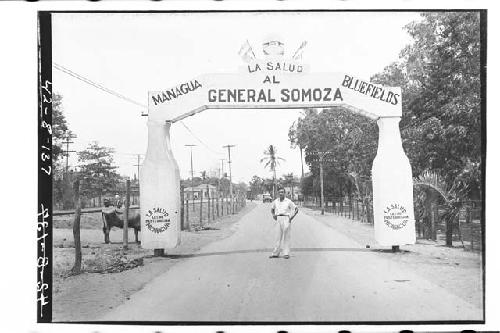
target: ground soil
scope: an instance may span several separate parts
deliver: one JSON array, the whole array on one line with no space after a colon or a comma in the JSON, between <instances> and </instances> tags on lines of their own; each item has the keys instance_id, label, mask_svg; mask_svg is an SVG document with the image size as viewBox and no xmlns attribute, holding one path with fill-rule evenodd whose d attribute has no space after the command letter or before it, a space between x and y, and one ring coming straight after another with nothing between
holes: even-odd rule
<instances>
[{"instance_id":1,"label":"ground soil","mask_svg":"<svg viewBox=\"0 0 500 333\"><path fill-rule=\"evenodd\" d=\"M71 217L59 218L55 222L54 237L53 286L53 321L91 321L129 299L130 295L141 289L148 283L209 243L228 237L239 227L238 220L256 205L249 203L238 215L226 216L208 225L208 230L181 232L182 243L179 247L169 251L165 257L153 257L151 251L142 249L133 240L133 231L129 235L130 247L127 251L122 250L122 230L116 228L110 233L111 244L103 244L102 224L99 213L83 215L81 232L83 259L83 273L75 276L68 275L74 261L74 249L72 240ZM362 247L368 246L380 255L400 263L401 265L474 305L483 308L483 277L482 253L478 251L466 251L457 244L454 248L445 247L443 241L418 240L416 245L402 246L400 253L393 253L377 245L374 239L372 225L329 213L322 215L316 210L301 208L301 212L312 216L330 227L354 240Z\"/></svg>"},{"instance_id":2,"label":"ground soil","mask_svg":"<svg viewBox=\"0 0 500 333\"><path fill-rule=\"evenodd\" d=\"M358 242L360 246L383 250L380 255L400 263L421 276L478 307L483 307L483 275L482 252L466 250L462 247L460 242L454 242L453 247L446 247L443 238L436 241L419 239L416 244L401 246L401 253L392 253L388 248L384 248L377 245L374 238L373 225L344 217L331 213L322 214L317 210L302 208L301 211L309 215Z\"/></svg>"},{"instance_id":3,"label":"ground soil","mask_svg":"<svg viewBox=\"0 0 500 333\"><path fill-rule=\"evenodd\" d=\"M113 308L127 300L130 296L156 277L169 270L172 266L188 257L204 246L212 242L230 236L238 227L238 220L256 205L249 202L244 209L237 214L222 217L215 221L205 225L206 229L192 232L182 231L181 236L182 242L180 246L171 250L163 257L152 257L152 250L141 249L134 241L133 231L129 232L129 249L122 250L122 242L123 233L121 229L113 229L110 234L111 244L104 244L100 213L91 213L82 215L81 228L82 256L82 263L83 273L78 275L71 275L70 271L74 262L74 248L72 230L72 215L58 217L54 221L53 284L53 322L76 321L91 321Z\"/></svg>"}]
</instances>

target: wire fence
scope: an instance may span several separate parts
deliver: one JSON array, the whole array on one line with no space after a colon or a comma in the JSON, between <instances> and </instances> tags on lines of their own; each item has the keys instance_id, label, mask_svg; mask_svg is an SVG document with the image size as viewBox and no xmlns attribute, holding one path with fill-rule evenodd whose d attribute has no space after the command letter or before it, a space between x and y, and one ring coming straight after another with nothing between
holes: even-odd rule
<instances>
[{"instance_id":1,"label":"wire fence","mask_svg":"<svg viewBox=\"0 0 500 333\"><path fill-rule=\"evenodd\" d=\"M324 210L325 212L335 214L350 219L359 221L363 223L373 223L373 214L371 200L367 199L348 198L329 198L325 200ZM321 209L321 200L317 197L307 197L307 195L302 203L306 207L316 209Z\"/></svg>"},{"instance_id":2,"label":"wire fence","mask_svg":"<svg viewBox=\"0 0 500 333\"><path fill-rule=\"evenodd\" d=\"M181 225L183 230L198 229L203 229L208 223L213 222L224 216L238 213L242 209L246 206L246 200L245 196L237 194L232 197L226 196L221 192L216 192L213 197L201 197L197 199L181 199ZM184 196L181 192L181 198Z\"/></svg>"},{"instance_id":3,"label":"wire fence","mask_svg":"<svg viewBox=\"0 0 500 333\"><path fill-rule=\"evenodd\" d=\"M482 250L482 203L481 201L467 201L456 204L462 207L459 211L458 215L448 224L446 222L447 207L443 205L435 205L427 212L423 214L416 214L416 229L418 238L427 239L440 241L446 238L447 232L452 241L459 244L465 248L473 250ZM450 230L446 230L448 225Z\"/></svg>"},{"instance_id":4,"label":"wire fence","mask_svg":"<svg viewBox=\"0 0 500 333\"><path fill-rule=\"evenodd\" d=\"M457 216L452 223L446 223L445 217L447 210L447 206L437 205L426 213L416 212L415 221L416 234L418 239L426 239L438 241L445 240L448 231L452 240L453 246L457 245L470 250L482 250L482 242L483 238L482 231L482 201L466 201L466 202L457 203L462 207ZM364 199L344 197L345 198L329 198L325 199L324 212L337 215L349 219L363 223L373 224L373 209L371 200L368 198ZM306 207L317 210L322 210L320 197L306 197L300 204ZM447 225L451 226L449 231Z\"/></svg>"},{"instance_id":5,"label":"wire fence","mask_svg":"<svg viewBox=\"0 0 500 333\"><path fill-rule=\"evenodd\" d=\"M207 227L206 224L213 222L224 216L238 213L242 209L246 206L246 198L244 194L236 193L231 197L227 192L219 191L199 192L199 197L192 199L187 190L181 187L180 194L180 221L182 230L199 230ZM81 214L100 212L104 205L104 201L108 201L111 205L120 209L124 209L125 199L128 194L129 200L129 209L140 209L140 195L138 186L131 186L128 191L119 187L100 196L88 197L80 196ZM54 204L54 215L58 216L74 214L75 210L74 204L64 209L62 201Z\"/></svg>"},{"instance_id":6,"label":"wire fence","mask_svg":"<svg viewBox=\"0 0 500 333\"><path fill-rule=\"evenodd\" d=\"M126 196L126 190L121 188L118 188L104 192L102 195L87 196L82 195L81 200L82 209L99 208L104 206L104 200L109 200L113 205L117 205L118 200L122 206L124 199ZM74 205L73 200L56 200L53 205L53 209L57 211L70 210L75 208ZM138 186L132 186L130 192L130 206L139 205L139 199L140 199Z\"/></svg>"}]
</instances>

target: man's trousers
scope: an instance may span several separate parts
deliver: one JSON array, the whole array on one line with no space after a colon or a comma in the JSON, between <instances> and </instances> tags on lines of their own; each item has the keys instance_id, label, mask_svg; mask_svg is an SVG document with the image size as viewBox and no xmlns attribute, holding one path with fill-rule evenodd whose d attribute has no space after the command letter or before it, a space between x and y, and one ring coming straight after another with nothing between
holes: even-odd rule
<instances>
[{"instance_id":1,"label":"man's trousers","mask_svg":"<svg viewBox=\"0 0 500 333\"><path fill-rule=\"evenodd\" d=\"M290 251L291 227L290 219L289 216L277 216L276 230L276 241L275 246L273 250L273 255L279 255L281 251L282 255L289 255Z\"/></svg>"}]
</instances>

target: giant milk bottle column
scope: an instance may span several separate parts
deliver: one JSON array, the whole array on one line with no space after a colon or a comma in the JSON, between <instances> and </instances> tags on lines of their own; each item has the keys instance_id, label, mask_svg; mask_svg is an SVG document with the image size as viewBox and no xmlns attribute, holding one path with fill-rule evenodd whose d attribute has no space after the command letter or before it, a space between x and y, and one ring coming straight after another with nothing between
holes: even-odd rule
<instances>
[{"instance_id":1,"label":"giant milk bottle column","mask_svg":"<svg viewBox=\"0 0 500 333\"><path fill-rule=\"evenodd\" d=\"M178 189L176 192L177 196L177 212L179 212L179 230L181 230L181 225L182 221L180 221L180 217L181 205L184 203L181 203L180 186L180 170L177 162L173 154L171 147L171 140L169 139L168 138L166 142L167 146L168 154L171 158L174 165L176 180L176 182ZM178 234L179 236L177 245L181 244L180 231Z\"/></svg>"},{"instance_id":2,"label":"giant milk bottle column","mask_svg":"<svg viewBox=\"0 0 500 333\"><path fill-rule=\"evenodd\" d=\"M178 200L180 190L176 175L174 159L168 147L170 139L170 123L162 121L157 121L149 120L147 124L148 128L148 146L145 158L140 174L140 200L141 222L141 244L143 248L152 249L167 249L176 247L179 242L180 236Z\"/></svg>"},{"instance_id":3,"label":"giant milk bottle column","mask_svg":"<svg viewBox=\"0 0 500 333\"><path fill-rule=\"evenodd\" d=\"M379 138L377 154L373 162L372 170L373 190L373 204L375 239L380 245L389 246L395 245L414 244L416 240L413 200L413 186L411 166L407 157L403 151L399 127L400 117L381 117L377 122L379 129Z\"/></svg>"}]
</instances>

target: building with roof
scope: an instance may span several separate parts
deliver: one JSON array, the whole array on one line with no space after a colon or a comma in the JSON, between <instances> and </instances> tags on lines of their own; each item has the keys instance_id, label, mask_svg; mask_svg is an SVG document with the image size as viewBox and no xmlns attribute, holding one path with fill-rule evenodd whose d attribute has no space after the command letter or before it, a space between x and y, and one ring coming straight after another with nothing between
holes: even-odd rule
<instances>
[{"instance_id":1,"label":"building with roof","mask_svg":"<svg viewBox=\"0 0 500 333\"><path fill-rule=\"evenodd\" d=\"M203 198L207 198L208 197L213 198L217 196L217 187L209 184L200 184L200 185L192 187L188 187L184 188L184 198L190 200Z\"/></svg>"}]
</instances>

